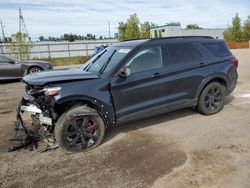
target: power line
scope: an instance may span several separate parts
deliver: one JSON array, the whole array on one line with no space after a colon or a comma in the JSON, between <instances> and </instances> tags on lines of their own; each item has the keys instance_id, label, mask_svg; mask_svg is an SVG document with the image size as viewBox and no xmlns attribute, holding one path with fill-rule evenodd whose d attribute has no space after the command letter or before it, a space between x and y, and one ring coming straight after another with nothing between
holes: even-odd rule
<instances>
[{"instance_id":1,"label":"power line","mask_svg":"<svg viewBox=\"0 0 250 188\"><path fill-rule=\"evenodd\" d=\"M108 21L108 25L109 33L109 38L111 38L110 23L110 21Z\"/></svg>"},{"instance_id":2,"label":"power line","mask_svg":"<svg viewBox=\"0 0 250 188\"><path fill-rule=\"evenodd\" d=\"M29 41L31 41L31 37L29 36L28 32L24 19L21 9L20 7L19 10L19 32L23 32L24 31L25 32L27 37L28 37Z\"/></svg>"},{"instance_id":3,"label":"power line","mask_svg":"<svg viewBox=\"0 0 250 188\"><path fill-rule=\"evenodd\" d=\"M3 42L5 42L5 36L3 24L1 19L0 18L1 30L2 30Z\"/></svg>"}]
</instances>

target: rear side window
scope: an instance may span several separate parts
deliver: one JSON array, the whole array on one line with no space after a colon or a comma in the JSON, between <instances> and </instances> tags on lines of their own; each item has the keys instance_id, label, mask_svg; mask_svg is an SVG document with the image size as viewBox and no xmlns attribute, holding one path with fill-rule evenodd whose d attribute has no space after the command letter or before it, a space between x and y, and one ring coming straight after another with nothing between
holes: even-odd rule
<instances>
[{"instance_id":1,"label":"rear side window","mask_svg":"<svg viewBox=\"0 0 250 188\"><path fill-rule=\"evenodd\" d=\"M231 55L230 51L226 48L225 44L220 42L221 43L204 43L200 44L202 45L208 50L216 57L222 58L221 57L231 56Z\"/></svg>"},{"instance_id":2,"label":"rear side window","mask_svg":"<svg viewBox=\"0 0 250 188\"><path fill-rule=\"evenodd\" d=\"M167 47L167 53L169 61L168 64L173 64L184 63L197 61L201 61L202 59L202 54L190 44L168 44Z\"/></svg>"}]
</instances>

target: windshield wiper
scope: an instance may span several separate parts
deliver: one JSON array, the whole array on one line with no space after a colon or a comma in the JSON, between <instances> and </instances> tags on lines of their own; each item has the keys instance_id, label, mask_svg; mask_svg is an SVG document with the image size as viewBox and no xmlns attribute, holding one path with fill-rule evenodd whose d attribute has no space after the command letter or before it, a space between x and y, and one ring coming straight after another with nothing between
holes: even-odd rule
<instances>
[{"instance_id":1,"label":"windshield wiper","mask_svg":"<svg viewBox=\"0 0 250 188\"><path fill-rule=\"evenodd\" d=\"M100 76L104 71L111 60L113 56L116 52L116 48L114 51L107 60L104 64L100 70L98 75Z\"/></svg>"}]
</instances>

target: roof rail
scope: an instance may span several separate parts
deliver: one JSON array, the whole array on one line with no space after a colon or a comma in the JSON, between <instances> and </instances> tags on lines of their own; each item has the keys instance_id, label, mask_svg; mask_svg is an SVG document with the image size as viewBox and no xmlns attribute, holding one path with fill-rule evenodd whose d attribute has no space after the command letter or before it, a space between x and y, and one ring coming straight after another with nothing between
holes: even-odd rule
<instances>
[{"instance_id":1,"label":"roof rail","mask_svg":"<svg viewBox=\"0 0 250 188\"><path fill-rule=\"evenodd\" d=\"M150 39L152 40L167 39L176 39L180 38L183 39L198 38L215 39L213 37L209 36L172 36L174 37L169 37L155 38Z\"/></svg>"}]
</instances>

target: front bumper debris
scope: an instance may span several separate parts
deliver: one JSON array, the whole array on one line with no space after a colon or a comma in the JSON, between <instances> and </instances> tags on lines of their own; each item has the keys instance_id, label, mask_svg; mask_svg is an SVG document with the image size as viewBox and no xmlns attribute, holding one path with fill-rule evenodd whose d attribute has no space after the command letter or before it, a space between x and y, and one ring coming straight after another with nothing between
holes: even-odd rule
<instances>
[{"instance_id":1,"label":"front bumper debris","mask_svg":"<svg viewBox=\"0 0 250 188\"><path fill-rule=\"evenodd\" d=\"M35 134L36 133L31 130L26 128L26 126L24 124L21 116L19 112L17 115L17 121L15 123L15 129L18 133L18 131L22 131L26 134L19 136L14 136L14 138L10 140L14 142L22 142L18 145L14 145L10 147L8 151L10 152L18 150L24 148L28 148L28 147L33 150L35 150L37 148L37 144L36 143L40 140L39 136Z\"/></svg>"},{"instance_id":2,"label":"front bumper debris","mask_svg":"<svg viewBox=\"0 0 250 188\"><path fill-rule=\"evenodd\" d=\"M38 108L34 105L31 104L27 106L22 105L20 108L21 112L27 112L31 114L31 115L35 115L39 114L39 120L40 124L52 125L52 118L48 117L45 117L42 113L41 109Z\"/></svg>"},{"instance_id":3,"label":"front bumper debris","mask_svg":"<svg viewBox=\"0 0 250 188\"><path fill-rule=\"evenodd\" d=\"M16 118L15 127L16 132L22 131L25 134L18 136L14 136L14 138L10 140L14 142L20 142L18 143L20 144L11 146L8 151L10 152L18 150L24 148L29 148L32 150L36 150L38 145L37 142L42 140L42 138L39 134L32 130L26 127L25 123L22 118L22 114L25 112L30 113L28 114L36 116L41 126L45 124L46 125L52 125L52 118L44 116L41 109L40 109L36 106L32 104L26 104L22 101L18 108L17 109L17 114ZM59 146L56 147L54 144L51 148L51 143L48 143L46 148L41 151L46 151L50 149L50 148L54 149Z\"/></svg>"},{"instance_id":4,"label":"front bumper debris","mask_svg":"<svg viewBox=\"0 0 250 188\"><path fill-rule=\"evenodd\" d=\"M23 104L20 108L20 110L24 112L28 112L32 114L33 114L40 113L38 114L42 113L42 111L34 105L24 106Z\"/></svg>"}]
</instances>

